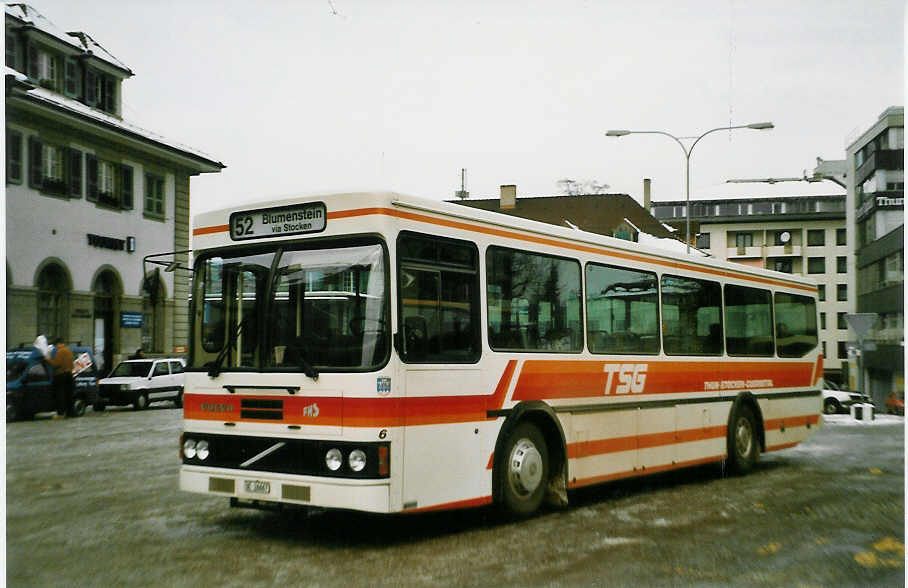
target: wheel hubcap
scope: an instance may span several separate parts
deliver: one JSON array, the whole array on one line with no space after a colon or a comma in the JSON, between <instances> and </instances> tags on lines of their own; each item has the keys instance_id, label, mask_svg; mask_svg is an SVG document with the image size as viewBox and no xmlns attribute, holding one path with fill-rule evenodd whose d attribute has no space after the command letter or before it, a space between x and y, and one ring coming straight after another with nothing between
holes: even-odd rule
<instances>
[{"instance_id":1,"label":"wheel hubcap","mask_svg":"<svg viewBox=\"0 0 908 588\"><path fill-rule=\"evenodd\" d=\"M736 448L739 456L743 457L750 454L753 441L753 431L749 420L745 418L740 418L737 423L735 434Z\"/></svg>"},{"instance_id":2,"label":"wheel hubcap","mask_svg":"<svg viewBox=\"0 0 908 588\"><path fill-rule=\"evenodd\" d=\"M535 445L529 439L523 438L516 443L509 457L508 478L511 486L517 494L525 496L533 493L541 484L543 473L543 462L542 457Z\"/></svg>"}]
</instances>

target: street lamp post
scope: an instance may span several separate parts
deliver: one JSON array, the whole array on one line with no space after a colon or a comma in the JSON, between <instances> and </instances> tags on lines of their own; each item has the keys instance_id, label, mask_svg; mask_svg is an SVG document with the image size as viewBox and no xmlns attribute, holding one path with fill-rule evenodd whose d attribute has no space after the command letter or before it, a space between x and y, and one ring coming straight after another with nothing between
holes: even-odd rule
<instances>
[{"instance_id":1,"label":"street lamp post","mask_svg":"<svg viewBox=\"0 0 908 588\"><path fill-rule=\"evenodd\" d=\"M694 139L693 143L688 147L682 142L682 138L687 139L688 137L679 138L667 132L659 131L610 130L606 132L606 136L619 137L631 134L658 134L666 136L674 140L681 148L684 154L686 167L685 176L685 186L686 204L685 208L686 224L685 240L688 254L690 250L690 184L689 180L690 160L690 156L697 143L705 136L716 131L740 129L744 128L760 130L775 128L772 122L758 122L749 124L715 128L707 131L696 137L689 137Z\"/></svg>"}]
</instances>

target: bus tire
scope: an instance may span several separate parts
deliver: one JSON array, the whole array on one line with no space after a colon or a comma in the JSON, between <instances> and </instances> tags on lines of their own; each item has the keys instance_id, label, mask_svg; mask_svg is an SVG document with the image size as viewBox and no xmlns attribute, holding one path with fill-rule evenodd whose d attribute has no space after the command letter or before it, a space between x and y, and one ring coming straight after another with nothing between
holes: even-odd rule
<instances>
[{"instance_id":1,"label":"bus tire","mask_svg":"<svg viewBox=\"0 0 908 588\"><path fill-rule=\"evenodd\" d=\"M742 403L735 408L730 423L728 434L728 461L730 469L733 473L741 475L749 473L755 465L759 454L759 439L756 420L752 409L749 405Z\"/></svg>"},{"instance_id":2,"label":"bus tire","mask_svg":"<svg viewBox=\"0 0 908 588\"><path fill-rule=\"evenodd\" d=\"M508 437L496 468L497 483L501 489L501 502L500 507L505 515L512 517L528 517L538 510L544 498L549 476L549 467L548 450L545 439L537 426L530 422L524 421L516 426Z\"/></svg>"}]
</instances>

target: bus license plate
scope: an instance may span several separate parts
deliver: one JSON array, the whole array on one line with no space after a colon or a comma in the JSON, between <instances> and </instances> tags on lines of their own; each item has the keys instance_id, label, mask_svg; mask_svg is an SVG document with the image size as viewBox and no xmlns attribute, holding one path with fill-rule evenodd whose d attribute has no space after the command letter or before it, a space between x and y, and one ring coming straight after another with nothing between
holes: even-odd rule
<instances>
[{"instance_id":1,"label":"bus license plate","mask_svg":"<svg viewBox=\"0 0 908 588\"><path fill-rule=\"evenodd\" d=\"M256 480L244 480L244 488L247 493L260 494L270 494L270 483L266 481Z\"/></svg>"}]
</instances>

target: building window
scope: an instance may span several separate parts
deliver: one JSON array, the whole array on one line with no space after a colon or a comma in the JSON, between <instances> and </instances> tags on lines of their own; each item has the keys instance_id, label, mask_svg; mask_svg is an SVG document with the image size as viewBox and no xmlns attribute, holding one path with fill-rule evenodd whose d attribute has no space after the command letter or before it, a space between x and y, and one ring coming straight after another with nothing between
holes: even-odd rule
<instances>
[{"instance_id":1,"label":"building window","mask_svg":"<svg viewBox=\"0 0 908 588\"><path fill-rule=\"evenodd\" d=\"M164 190L165 182L163 177L151 174L145 174L145 187L144 210L146 214L163 218L165 215L165 201Z\"/></svg>"},{"instance_id":2,"label":"building window","mask_svg":"<svg viewBox=\"0 0 908 588\"><path fill-rule=\"evenodd\" d=\"M848 353L847 342L843 341L839 341L837 344L837 354L838 352L837 359L847 359Z\"/></svg>"},{"instance_id":3,"label":"building window","mask_svg":"<svg viewBox=\"0 0 908 588\"><path fill-rule=\"evenodd\" d=\"M844 228L836 229L836 246L842 246L847 245L847 230Z\"/></svg>"},{"instance_id":4,"label":"building window","mask_svg":"<svg viewBox=\"0 0 908 588\"><path fill-rule=\"evenodd\" d=\"M821 302L826 300L826 286L821 284L822 285L818 285L818 298Z\"/></svg>"},{"instance_id":5,"label":"building window","mask_svg":"<svg viewBox=\"0 0 908 588\"><path fill-rule=\"evenodd\" d=\"M22 151L22 133L13 130L7 129L6 138L6 179L7 183L14 183L18 184L22 183L23 164Z\"/></svg>"},{"instance_id":6,"label":"building window","mask_svg":"<svg viewBox=\"0 0 908 588\"><path fill-rule=\"evenodd\" d=\"M696 247L700 249L710 249L710 233L699 233L696 238Z\"/></svg>"},{"instance_id":7,"label":"building window","mask_svg":"<svg viewBox=\"0 0 908 588\"><path fill-rule=\"evenodd\" d=\"M85 76L86 81L85 92L85 101L89 106L93 106L112 114L117 114L117 101L116 97L118 85L118 80L115 78L92 69L88 67Z\"/></svg>"},{"instance_id":8,"label":"building window","mask_svg":"<svg viewBox=\"0 0 908 588\"><path fill-rule=\"evenodd\" d=\"M82 191L81 183L82 173L82 153L78 150L54 144L46 143L34 136L29 138L29 183L31 187L46 193L64 196L81 197Z\"/></svg>"},{"instance_id":9,"label":"building window","mask_svg":"<svg viewBox=\"0 0 908 588\"><path fill-rule=\"evenodd\" d=\"M792 274L793 272L793 264L792 260L788 259L777 259L772 261L772 267L775 271Z\"/></svg>"},{"instance_id":10,"label":"building window","mask_svg":"<svg viewBox=\"0 0 908 588\"><path fill-rule=\"evenodd\" d=\"M82 82L81 67L79 63L74 59L66 57L64 61L64 93L73 98L79 98L82 93Z\"/></svg>"},{"instance_id":11,"label":"building window","mask_svg":"<svg viewBox=\"0 0 908 588\"><path fill-rule=\"evenodd\" d=\"M837 272L841 274L847 273L847 256L837 256L836 260Z\"/></svg>"},{"instance_id":12,"label":"building window","mask_svg":"<svg viewBox=\"0 0 908 588\"><path fill-rule=\"evenodd\" d=\"M776 231L774 233L773 241L775 246L792 245L792 231L788 230L782 230Z\"/></svg>"},{"instance_id":13,"label":"building window","mask_svg":"<svg viewBox=\"0 0 908 588\"><path fill-rule=\"evenodd\" d=\"M820 274L825 273L825 257L808 257L808 274Z\"/></svg>"},{"instance_id":14,"label":"building window","mask_svg":"<svg viewBox=\"0 0 908 588\"><path fill-rule=\"evenodd\" d=\"M37 319L38 334L44 334L50 341L54 337L67 337L67 324L68 310L67 305L68 297L68 282L65 272L59 265L52 263L44 267L39 274L37 282L38 293L37 298Z\"/></svg>"},{"instance_id":15,"label":"building window","mask_svg":"<svg viewBox=\"0 0 908 588\"><path fill-rule=\"evenodd\" d=\"M820 328L823 330L827 329L826 328L826 313L821 311L820 316Z\"/></svg>"},{"instance_id":16,"label":"building window","mask_svg":"<svg viewBox=\"0 0 908 588\"><path fill-rule=\"evenodd\" d=\"M887 286L903 282L903 251L899 251L889 255L885 259L883 283Z\"/></svg>"},{"instance_id":17,"label":"building window","mask_svg":"<svg viewBox=\"0 0 908 588\"><path fill-rule=\"evenodd\" d=\"M837 284L836 300L840 302L847 301L847 284Z\"/></svg>"},{"instance_id":18,"label":"building window","mask_svg":"<svg viewBox=\"0 0 908 588\"><path fill-rule=\"evenodd\" d=\"M753 246L753 233L736 233L735 236L736 248L742 248L749 247Z\"/></svg>"},{"instance_id":19,"label":"building window","mask_svg":"<svg viewBox=\"0 0 908 588\"><path fill-rule=\"evenodd\" d=\"M814 230L807 230L807 246L821 246L825 245L825 231L821 229Z\"/></svg>"},{"instance_id":20,"label":"building window","mask_svg":"<svg viewBox=\"0 0 908 588\"><path fill-rule=\"evenodd\" d=\"M843 312L837 312L837 329L842 330L846 330L848 327L846 317L847 313Z\"/></svg>"},{"instance_id":21,"label":"building window","mask_svg":"<svg viewBox=\"0 0 908 588\"><path fill-rule=\"evenodd\" d=\"M100 159L90 154L86 156L87 162L87 199L114 208L129 210L133 208L133 167Z\"/></svg>"}]
</instances>

